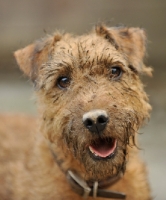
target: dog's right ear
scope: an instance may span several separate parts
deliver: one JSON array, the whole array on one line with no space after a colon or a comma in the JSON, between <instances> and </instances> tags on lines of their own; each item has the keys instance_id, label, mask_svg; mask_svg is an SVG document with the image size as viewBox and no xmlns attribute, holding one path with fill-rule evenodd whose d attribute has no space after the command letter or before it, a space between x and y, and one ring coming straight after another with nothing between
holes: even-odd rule
<instances>
[{"instance_id":1,"label":"dog's right ear","mask_svg":"<svg viewBox=\"0 0 166 200\"><path fill-rule=\"evenodd\" d=\"M22 49L20 49L14 52L14 55L18 64L20 68L34 83L36 79L37 79L39 70L42 64L43 64L47 61L53 50L55 46L55 43L61 39L62 35L60 34L56 34L56 35L45 38L30 45Z\"/></svg>"},{"instance_id":2,"label":"dog's right ear","mask_svg":"<svg viewBox=\"0 0 166 200\"><path fill-rule=\"evenodd\" d=\"M97 26L96 27L96 31L97 35L104 37L110 43L115 47L117 51L121 52L127 59L128 60L130 69L134 71L139 74L146 74L150 76L152 76L152 69L149 67L145 66L144 62L144 58L146 54L146 34L144 30L140 28L132 28L124 27L107 27L106 25L102 24Z\"/></svg>"}]
</instances>

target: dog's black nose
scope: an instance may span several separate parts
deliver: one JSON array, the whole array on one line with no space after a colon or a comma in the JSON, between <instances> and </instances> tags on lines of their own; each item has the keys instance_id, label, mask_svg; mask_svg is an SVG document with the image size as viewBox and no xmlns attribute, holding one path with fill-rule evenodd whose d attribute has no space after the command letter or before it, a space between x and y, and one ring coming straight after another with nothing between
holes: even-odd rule
<instances>
[{"instance_id":1,"label":"dog's black nose","mask_svg":"<svg viewBox=\"0 0 166 200\"><path fill-rule=\"evenodd\" d=\"M90 130L90 131L95 133L99 133L104 130L107 124L108 120L108 116L106 112L107 111L101 110L92 110L88 112L83 115L83 122L86 128Z\"/></svg>"}]
</instances>

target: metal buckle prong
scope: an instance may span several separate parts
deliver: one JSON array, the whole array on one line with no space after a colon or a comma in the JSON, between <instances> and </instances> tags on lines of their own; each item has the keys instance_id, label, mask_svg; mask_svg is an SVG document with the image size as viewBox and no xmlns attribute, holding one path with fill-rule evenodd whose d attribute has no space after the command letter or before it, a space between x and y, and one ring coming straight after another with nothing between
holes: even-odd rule
<instances>
[{"instance_id":1,"label":"metal buckle prong","mask_svg":"<svg viewBox=\"0 0 166 200\"><path fill-rule=\"evenodd\" d=\"M93 185L93 197L96 198L97 197L98 187L99 183L98 185L98 181L95 181Z\"/></svg>"}]
</instances>

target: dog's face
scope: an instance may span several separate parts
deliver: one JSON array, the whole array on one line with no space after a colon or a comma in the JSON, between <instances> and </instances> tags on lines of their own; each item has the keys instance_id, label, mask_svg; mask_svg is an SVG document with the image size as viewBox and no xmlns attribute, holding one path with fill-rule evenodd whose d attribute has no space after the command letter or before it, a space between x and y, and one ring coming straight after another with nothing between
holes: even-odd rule
<instances>
[{"instance_id":1,"label":"dog's face","mask_svg":"<svg viewBox=\"0 0 166 200\"><path fill-rule=\"evenodd\" d=\"M61 155L67 160L75 159L85 170L87 178L96 179L102 179L125 171L126 158L128 146L135 144L135 134L144 121L148 116L150 108L147 97L143 90L139 77L139 73L151 73L143 64L143 59L145 51L145 39L144 32L138 28L134 29L120 28L107 28L104 26L98 26L92 33L78 37L73 37L67 34L57 34L44 40L31 45L22 50L18 50L15 54L18 63L25 73L30 76L35 85L37 91L39 106L43 121L41 129L50 142L56 144L55 153L57 148ZM68 163L67 168L72 168L73 163Z\"/></svg>"}]
</instances>

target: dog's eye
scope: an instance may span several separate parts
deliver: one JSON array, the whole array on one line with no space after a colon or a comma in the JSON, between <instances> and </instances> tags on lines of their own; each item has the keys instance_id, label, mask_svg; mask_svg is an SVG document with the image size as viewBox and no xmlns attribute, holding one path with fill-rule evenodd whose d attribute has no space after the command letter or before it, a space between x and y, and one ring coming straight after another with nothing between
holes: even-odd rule
<instances>
[{"instance_id":1,"label":"dog's eye","mask_svg":"<svg viewBox=\"0 0 166 200\"><path fill-rule=\"evenodd\" d=\"M115 80L121 77L122 73L122 71L121 67L117 66L111 68L111 73L110 78Z\"/></svg>"},{"instance_id":2,"label":"dog's eye","mask_svg":"<svg viewBox=\"0 0 166 200\"><path fill-rule=\"evenodd\" d=\"M57 86L61 89L67 89L65 88L69 87L70 83L70 78L66 77L59 77L57 81Z\"/></svg>"}]
</instances>

